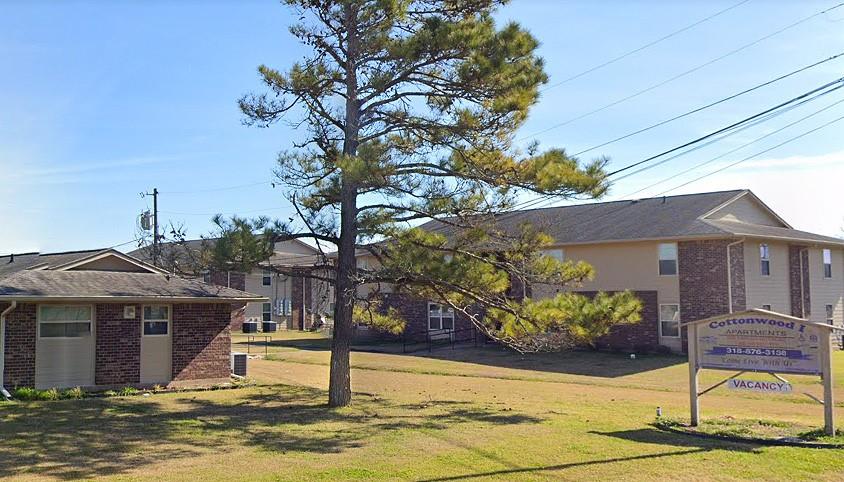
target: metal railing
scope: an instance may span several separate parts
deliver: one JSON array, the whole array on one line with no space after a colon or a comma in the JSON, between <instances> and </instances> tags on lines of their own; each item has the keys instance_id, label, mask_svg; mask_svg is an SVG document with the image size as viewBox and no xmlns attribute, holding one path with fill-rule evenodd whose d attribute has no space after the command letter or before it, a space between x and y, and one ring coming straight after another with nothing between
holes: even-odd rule
<instances>
[{"instance_id":1,"label":"metal railing","mask_svg":"<svg viewBox=\"0 0 844 482\"><path fill-rule=\"evenodd\" d=\"M414 332L404 332L402 335L402 353L408 353L418 351L425 349L430 353L436 347L451 347L453 350L457 344L471 343L476 347L481 343L485 345L490 342L489 338L480 333L475 327L471 327L454 330L426 330ZM407 349L416 345L422 345L422 348L414 349ZM472 333L467 337L460 337L459 334Z\"/></svg>"},{"instance_id":2,"label":"metal railing","mask_svg":"<svg viewBox=\"0 0 844 482\"><path fill-rule=\"evenodd\" d=\"M256 335L252 334L247 336L247 354L251 354L251 347L252 343L257 342L258 337L259 338L263 339L265 351L265 356L268 355L268 348L272 340L272 336L268 335Z\"/></svg>"}]
</instances>

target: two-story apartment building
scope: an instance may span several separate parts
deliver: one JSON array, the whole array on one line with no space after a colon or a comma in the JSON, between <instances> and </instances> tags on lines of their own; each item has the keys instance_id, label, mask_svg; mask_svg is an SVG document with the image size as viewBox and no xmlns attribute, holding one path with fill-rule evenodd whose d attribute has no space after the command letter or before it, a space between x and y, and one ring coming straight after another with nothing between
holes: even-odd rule
<instances>
[{"instance_id":1,"label":"two-story apartment building","mask_svg":"<svg viewBox=\"0 0 844 482\"><path fill-rule=\"evenodd\" d=\"M318 249L296 239L275 242L273 255L262 267L258 267L247 273L231 271L204 272L203 281L216 285L251 292L267 299L261 302L247 303L234 313L232 319L232 330L239 330L243 322L248 320L277 322L280 329L308 329L320 315L331 316L333 305L333 289L331 284L308 276L322 261L322 256ZM213 240L192 240L176 244L168 243L162 247L163 259L194 258L206 243L213 243ZM129 253L134 256L152 262L150 248L145 247Z\"/></svg>"},{"instance_id":2,"label":"two-story apartment building","mask_svg":"<svg viewBox=\"0 0 844 482\"><path fill-rule=\"evenodd\" d=\"M643 320L635 325L618 327L601 342L605 345L628 349L662 346L678 351L685 349L685 335L679 323L754 307L762 308L840 326L844 324L844 240L796 230L748 190L738 190L528 210L503 216L497 227L515 231L525 223L539 227L555 240L546 254L562 259L587 261L597 270L595 279L576 287L536 286L531 290L534 297L549 296L563 289L589 294L599 291L633 290L644 302ZM447 310L426 301L402 298L400 303L392 302L408 320L408 330L443 330L443 317L451 317L446 327L459 325Z\"/></svg>"}]
</instances>

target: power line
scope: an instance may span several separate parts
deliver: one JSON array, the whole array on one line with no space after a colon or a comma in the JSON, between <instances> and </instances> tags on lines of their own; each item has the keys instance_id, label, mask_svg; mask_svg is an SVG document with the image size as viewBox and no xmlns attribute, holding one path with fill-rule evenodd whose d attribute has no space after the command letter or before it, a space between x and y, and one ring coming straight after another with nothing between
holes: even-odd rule
<instances>
[{"instance_id":1,"label":"power line","mask_svg":"<svg viewBox=\"0 0 844 482\"><path fill-rule=\"evenodd\" d=\"M776 145L734 162L701 176L681 184L663 192L654 197L660 196L700 180L718 173L766 153L790 143L831 125L844 120L844 116L840 116L817 127L793 137Z\"/></svg>"},{"instance_id":2,"label":"power line","mask_svg":"<svg viewBox=\"0 0 844 482\"><path fill-rule=\"evenodd\" d=\"M785 79L792 76L844 56L844 51L825 59L803 67L739 92L681 114L640 129L593 146L575 153L574 152L573 157L639 134L653 129L704 110L710 108Z\"/></svg>"},{"instance_id":3,"label":"power line","mask_svg":"<svg viewBox=\"0 0 844 482\"><path fill-rule=\"evenodd\" d=\"M205 189L186 191L167 191L161 192L162 194L177 195L214 192L233 190L256 186L269 184L274 185L274 181L264 181L238 185Z\"/></svg>"},{"instance_id":4,"label":"power line","mask_svg":"<svg viewBox=\"0 0 844 482\"><path fill-rule=\"evenodd\" d=\"M682 28L627 52L592 67L548 86L540 91L544 92L584 76L648 48L660 43L717 17L746 3L751 0L743 0Z\"/></svg>"},{"instance_id":5,"label":"power line","mask_svg":"<svg viewBox=\"0 0 844 482\"><path fill-rule=\"evenodd\" d=\"M610 177L643 164L650 162L653 160L709 138L734 128L740 125L760 117L815 94L837 84L844 82L844 76L835 80L804 93L789 100L767 109L728 126L717 130L681 145L662 152L658 154L636 162L611 172L606 177Z\"/></svg>"},{"instance_id":6,"label":"power line","mask_svg":"<svg viewBox=\"0 0 844 482\"><path fill-rule=\"evenodd\" d=\"M672 175L631 193L621 196L623 198L628 198L663 183L688 173L696 169L712 163L726 156L774 135L778 133L830 109L835 106L844 103L844 98L831 104L786 125L719 155L704 162L695 165L689 168Z\"/></svg>"},{"instance_id":7,"label":"power line","mask_svg":"<svg viewBox=\"0 0 844 482\"><path fill-rule=\"evenodd\" d=\"M208 212L204 213L188 212L162 211L159 212L169 214L175 215L192 216L213 216L218 214L229 215L248 214L253 213L273 211L287 209L282 207L276 207L274 208L269 208L256 210L246 211L235 213L236 212L228 213L222 213L218 212L214 213Z\"/></svg>"},{"instance_id":8,"label":"power line","mask_svg":"<svg viewBox=\"0 0 844 482\"><path fill-rule=\"evenodd\" d=\"M607 178L672 153L692 146L708 139L724 134L716 140L720 140L743 130L745 125L755 125L762 121L767 120L791 109L791 104L801 105L801 104L821 97L841 87L841 84L829 90L824 90L844 82L844 76L817 88L811 90L782 103L736 122L728 126L709 133L703 136L624 167L608 174ZM512 205L510 213L505 213L501 219L510 214L516 214L520 210L535 208L541 204L549 201L553 203L554 195L541 195L543 196ZM693 147L671 158L675 158L698 149L700 147ZM822 94L811 97L818 92Z\"/></svg>"},{"instance_id":9,"label":"power line","mask_svg":"<svg viewBox=\"0 0 844 482\"><path fill-rule=\"evenodd\" d=\"M598 108L592 110L554 125L550 127L527 136L517 139L519 141L529 139L572 123L637 97L704 68L708 66L751 47L788 30L819 16L841 7L844 6L844 1L832 7L815 13L783 27L775 31L712 59L697 66L624 97Z\"/></svg>"}]
</instances>

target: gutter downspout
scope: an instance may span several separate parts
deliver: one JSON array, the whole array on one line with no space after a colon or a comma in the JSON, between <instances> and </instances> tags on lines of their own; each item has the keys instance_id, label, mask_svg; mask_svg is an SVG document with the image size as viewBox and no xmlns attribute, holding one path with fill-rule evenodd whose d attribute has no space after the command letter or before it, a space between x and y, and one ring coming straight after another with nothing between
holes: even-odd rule
<instances>
[{"instance_id":1,"label":"gutter downspout","mask_svg":"<svg viewBox=\"0 0 844 482\"><path fill-rule=\"evenodd\" d=\"M7 399L11 399L11 396L4 386L3 383L5 376L5 333L6 315L15 309L17 305L17 301L11 301L11 305L0 313L0 394Z\"/></svg>"},{"instance_id":2,"label":"gutter downspout","mask_svg":"<svg viewBox=\"0 0 844 482\"><path fill-rule=\"evenodd\" d=\"M727 277L728 299L728 304L729 314L734 312L733 306L732 285L732 280L730 248L736 245L745 243L745 238L742 238L734 242L730 243L726 246Z\"/></svg>"}]
</instances>

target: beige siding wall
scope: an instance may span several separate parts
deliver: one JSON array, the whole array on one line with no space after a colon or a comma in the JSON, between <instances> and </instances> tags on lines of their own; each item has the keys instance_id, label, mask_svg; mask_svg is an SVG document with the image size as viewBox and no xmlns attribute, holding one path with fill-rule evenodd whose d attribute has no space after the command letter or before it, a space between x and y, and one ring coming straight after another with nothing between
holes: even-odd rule
<instances>
[{"instance_id":1,"label":"beige siding wall","mask_svg":"<svg viewBox=\"0 0 844 482\"><path fill-rule=\"evenodd\" d=\"M259 269L245 275L245 291L267 297L274 308L277 302L286 299L291 300L291 281L289 277L284 275L277 275L273 273L270 286L264 286L262 282L263 278L263 271ZM256 303L248 303L245 314L247 319L262 320L262 302ZM273 320L279 322L283 321L287 318L274 314Z\"/></svg>"},{"instance_id":2,"label":"beige siding wall","mask_svg":"<svg viewBox=\"0 0 844 482\"><path fill-rule=\"evenodd\" d=\"M91 270L96 271L109 271L132 272L150 272L146 269L129 262L113 256L109 256L104 258L89 262L75 268L71 269L71 271L87 271Z\"/></svg>"},{"instance_id":3,"label":"beige siding wall","mask_svg":"<svg viewBox=\"0 0 844 482\"><path fill-rule=\"evenodd\" d=\"M832 262L832 278L824 278L822 255L822 248L809 248L808 252L809 258L809 265L811 312L809 317L810 321L826 322L826 305L832 305L834 310L833 315L834 324L838 326L844 325L844 286L844 250L831 248Z\"/></svg>"},{"instance_id":4,"label":"beige siding wall","mask_svg":"<svg viewBox=\"0 0 844 482\"><path fill-rule=\"evenodd\" d=\"M707 217L714 220L739 221L748 223L772 226L784 226L777 219L748 195L746 195L733 202Z\"/></svg>"},{"instance_id":5,"label":"beige siding wall","mask_svg":"<svg viewBox=\"0 0 844 482\"><path fill-rule=\"evenodd\" d=\"M771 309L776 312L787 314L791 313L789 285L788 245L786 243L751 241L744 242L746 295L748 308L760 308L765 304L771 305ZM770 271L770 276L761 276L760 243L769 245Z\"/></svg>"}]
</instances>

